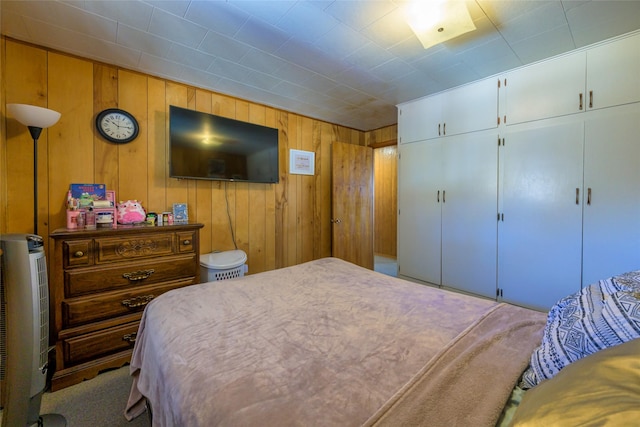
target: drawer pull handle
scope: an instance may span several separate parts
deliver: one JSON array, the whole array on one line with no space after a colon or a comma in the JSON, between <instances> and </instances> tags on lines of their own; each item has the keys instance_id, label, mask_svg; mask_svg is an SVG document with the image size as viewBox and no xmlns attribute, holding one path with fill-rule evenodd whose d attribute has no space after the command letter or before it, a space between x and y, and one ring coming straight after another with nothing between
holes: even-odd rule
<instances>
[{"instance_id":1,"label":"drawer pull handle","mask_svg":"<svg viewBox=\"0 0 640 427\"><path fill-rule=\"evenodd\" d=\"M186 238L183 242L183 246L184 245L186 246L191 244L191 241L187 239Z\"/></svg>"},{"instance_id":2,"label":"drawer pull handle","mask_svg":"<svg viewBox=\"0 0 640 427\"><path fill-rule=\"evenodd\" d=\"M80 251L76 251L74 254L74 257L79 258L83 257L84 256L84 252Z\"/></svg>"},{"instance_id":3,"label":"drawer pull handle","mask_svg":"<svg viewBox=\"0 0 640 427\"><path fill-rule=\"evenodd\" d=\"M131 281L138 281L143 280L151 276L155 271L154 269L149 269L147 270L140 270L133 272L129 273L125 273L121 276Z\"/></svg>"},{"instance_id":4,"label":"drawer pull handle","mask_svg":"<svg viewBox=\"0 0 640 427\"><path fill-rule=\"evenodd\" d=\"M135 343L137 335L137 333L130 333L132 334L127 334L123 336L123 340L128 342L131 343Z\"/></svg>"},{"instance_id":5,"label":"drawer pull handle","mask_svg":"<svg viewBox=\"0 0 640 427\"><path fill-rule=\"evenodd\" d=\"M128 299L122 301L122 305L127 307L130 308L136 308L141 307L147 305L150 301L154 299L156 297L153 295L147 295L143 296L139 296Z\"/></svg>"}]
</instances>

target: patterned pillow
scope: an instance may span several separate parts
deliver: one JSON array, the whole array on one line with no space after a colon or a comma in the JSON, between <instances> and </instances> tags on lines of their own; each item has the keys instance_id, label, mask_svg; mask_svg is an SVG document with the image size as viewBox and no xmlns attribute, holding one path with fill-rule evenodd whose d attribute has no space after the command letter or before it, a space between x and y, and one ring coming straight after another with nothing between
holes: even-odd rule
<instances>
[{"instance_id":1,"label":"patterned pillow","mask_svg":"<svg viewBox=\"0 0 640 427\"><path fill-rule=\"evenodd\" d=\"M520 387L525 389L534 387L542 381L553 377L564 367L573 362L597 351L629 341L640 336L640 270L609 278L589 286L576 293L562 299L550 310L541 345L532 354L529 368L524 372Z\"/></svg>"}]
</instances>

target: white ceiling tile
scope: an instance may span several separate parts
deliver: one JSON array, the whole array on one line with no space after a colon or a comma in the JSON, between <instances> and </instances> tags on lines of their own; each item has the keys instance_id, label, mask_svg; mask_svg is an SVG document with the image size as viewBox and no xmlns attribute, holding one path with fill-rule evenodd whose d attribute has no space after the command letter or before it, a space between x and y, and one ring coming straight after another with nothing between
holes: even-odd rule
<instances>
[{"instance_id":1,"label":"white ceiling tile","mask_svg":"<svg viewBox=\"0 0 640 427\"><path fill-rule=\"evenodd\" d=\"M207 33L207 29L194 23L156 8L153 12L149 28L149 32L174 41L180 44L194 48L198 46L202 41Z\"/></svg>"},{"instance_id":2,"label":"white ceiling tile","mask_svg":"<svg viewBox=\"0 0 640 427\"><path fill-rule=\"evenodd\" d=\"M340 23L330 15L318 13L318 10L306 2L296 2L282 17L275 26L283 30L289 35L303 42L312 43L318 38L326 34Z\"/></svg>"},{"instance_id":3,"label":"white ceiling tile","mask_svg":"<svg viewBox=\"0 0 640 427\"><path fill-rule=\"evenodd\" d=\"M167 54L157 56L162 56L171 61L183 64L188 67L200 70L207 70L216 58L214 56L207 54L195 49L188 48L178 44L174 43L170 45Z\"/></svg>"},{"instance_id":4,"label":"white ceiling tile","mask_svg":"<svg viewBox=\"0 0 640 427\"><path fill-rule=\"evenodd\" d=\"M577 5L566 12L577 47L581 47L623 34L637 29L640 25L640 1L635 0L631 1L593 1Z\"/></svg>"},{"instance_id":5,"label":"white ceiling tile","mask_svg":"<svg viewBox=\"0 0 640 427\"><path fill-rule=\"evenodd\" d=\"M296 2L296 0L287 1L285 0L272 1L256 0L229 0L228 3L232 6L243 10L252 16L270 24L275 26L280 20Z\"/></svg>"},{"instance_id":6,"label":"white ceiling tile","mask_svg":"<svg viewBox=\"0 0 640 427\"><path fill-rule=\"evenodd\" d=\"M572 36L567 27L562 27L555 30L540 34L511 45L515 53L521 60L523 64L531 63L545 58L550 54L553 56L570 51L574 48L574 42Z\"/></svg>"},{"instance_id":7,"label":"white ceiling tile","mask_svg":"<svg viewBox=\"0 0 640 427\"><path fill-rule=\"evenodd\" d=\"M121 45L147 53L156 56L164 57L170 50L172 43L170 41L157 36L123 24L118 24L118 28L116 42Z\"/></svg>"},{"instance_id":8,"label":"white ceiling tile","mask_svg":"<svg viewBox=\"0 0 640 427\"><path fill-rule=\"evenodd\" d=\"M52 3L51 11L56 18L55 25L82 34L98 39L115 42L117 29L117 21L97 15L76 7L71 6L66 3Z\"/></svg>"},{"instance_id":9,"label":"white ceiling tile","mask_svg":"<svg viewBox=\"0 0 640 427\"><path fill-rule=\"evenodd\" d=\"M357 30L363 29L399 7L392 2L384 0L353 0L349 1L335 1L325 8L324 11L349 26Z\"/></svg>"},{"instance_id":10,"label":"white ceiling tile","mask_svg":"<svg viewBox=\"0 0 640 427\"><path fill-rule=\"evenodd\" d=\"M546 3L507 22L508 26L504 26L498 29L503 37L510 43L517 43L528 38L536 36L538 34L555 30L561 27L568 28L568 24L561 4L555 3Z\"/></svg>"},{"instance_id":11,"label":"white ceiling tile","mask_svg":"<svg viewBox=\"0 0 640 427\"><path fill-rule=\"evenodd\" d=\"M164 11L180 17L184 17L189 6L191 1L179 0L145 0L145 2L153 6L153 7ZM107 0L102 3L114 3L114 0ZM88 0L91 1L97 1L95 0Z\"/></svg>"},{"instance_id":12,"label":"white ceiling tile","mask_svg":"<svg viewBox=\"0 0 640 427\"><path fill-rule=\"evenodd\" d=\"M276 73L280 68L285 67L288 63L282 59L261 50L250 48L238 62L242 65L260 72L269 74Z\"/></svg>"},{"instance_id":13,"label":"white ceiling tile","mask_svg":"<svg viewBox=\"0 0 640 427\"><path fill-rule=\"evenodd\" d=\"M313 43L313 45L322 51L330 54L340 59L350 55L369 42L368 38L357 32L344 24L340 24L335 26L332 30L322 36L318 37Z\"/></svg>"},{"instance_id":14,"label":"white ceiling tile","mask_svg":"<svg viewBox=\"0 0 640 427\"><path fill-rule=\"evenodd\" d=\"M237 8L230 8L223 2L209 1L211 2L199 1L191 1L184 18L200 25L205 28L210 29L218 33L233 37L248 19L249 14Z\"/></svg>"},{"instance_id":15,"label":"white ceiling tile","mask_svg":"<svg viewBox=\"0 0 640 427\"><path fill-rule=\"evenodd\" d=\"M198 47L198 49L208 54L234 61L238 61L245 56L250 49L250 46L228 37L209 30L204 38L204 39Z\"/></svg>"},{"instance_id":16,"label":"white ceiling tile","mask_svg":"<svg viewBox=\"0 0 640 427\"><path fill-rule=\"evenodd\" d=\"M362 29L362 33L371 40L383 48L389 48L403 41L410 37L416 37L405 20L405 15L401 8L398 8L383 16Z\"/></svg>"},{"instance_id":17,"label":"white ceiling tile","mask_svg":"<svg viewBox=\"0 0 640 427\"><path fill-rule=\"evenodd\" d=\"M273 53L277 51L290 37L286 32L254 17L250 17L236 34L234 38L255 48L266 52Z\"/></svg>"},{"instance_id":18,"label":"white ceiling tile","mask_svg":"<svg viewBox=\"0 0 640 427\"><path fill-rule=\"evenodd\" d=\"M207 71L220 77L227 78L233 80L240 81L247 80L253 71L246 67L240 65L234 62L226 60L221 58L217 58L207 70Z\"/></svg>"},{"instance_id":19,"label":"white ceiling tile","mask_svg":"<svg viewBox=\"0 0 640 427\"><path fill-rule=\"evenodd\" d=\"M86 11L109 18L118 22L143 31L148 30L153 10L153 6L149 4L137 1L127 0L120 0L113 4L97 1L89 1L79 2Z\"/></svg>"}]
</instances>

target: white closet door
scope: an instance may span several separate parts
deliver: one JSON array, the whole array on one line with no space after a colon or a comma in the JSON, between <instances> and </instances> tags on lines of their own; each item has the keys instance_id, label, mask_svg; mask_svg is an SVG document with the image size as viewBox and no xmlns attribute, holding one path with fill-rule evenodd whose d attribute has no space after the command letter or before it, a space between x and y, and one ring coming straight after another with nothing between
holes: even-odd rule
<instances>
[{"instance_id":1,"label":"white closet door","mask_svg":"<svg viewBox=\"0 0 640 427\"><path fill-rule=\"evenodd\" d=\"M435 95L428 98L420 99L402 104L398 106L398 125L399 143L401 144L414 142L432 138L438 137L438 126L441 116L441 106L440 95Z\"/></svg>"},{"instance_id":2,"label":"white closet door","mask_svg":"<svg viewBox=\"0 0 640 427\"><path fill-rule=\"evenodd\" d=\"M498 226L498 282L505 301L546 310L560 298L580 290L581 284L582 176L583 122L559 124L508 133L505 138L505 145L501 147L504 163L502 190L502 204L504 219Z\"/></svg>"},{"instance_id":3,"label":"white closet door","mask_svg":"<svg viewBox=\"0 0 640 427\"><path fill-rule=\"evenodd\" d=\"M497 237L497 177L498 135L492 131L454 136L443 140L443 150L444 202L442 206L442 285L491 298L496 297Z\"/></svg>"},{"instance_id":4,"label":"white closet door","mask_svg":"<svg viewBox=\"0 0 640 427\"><path fill-rule=\"evenodd\" d=\"M622 114L608 115L587 121L585 125L585 161L584 184L585 192L583 246L583 287L610 276L630 271L640 269L640 106Z\"/></svg>"},{"instance_id":5,"label":"white closet door","mask_svg":"<svg viewBox=\"0 0 640 427\"><path fill-rule=\"evenodd\" d=\"M611 43L596 47L587 51L587 110L596 109L640 101L640 34L618 40Z\"/></svg>"},{"instance_id":6,"label":"white closet door","mask_svg":"<svg viewBox=\"0 0 640 427\"><path fill-rule=\"evenodd\" d=\"M520 123L582 112L586 110L585 97L585 72L586 52L578 52L522 68L508 73L505 87L507 108L506 122L508 126Z\"/></svg>"},{"instance_id":7,"label":"white closet door","mask_svg":"<svg viewBox=\"0 0 640 427\"><path fill-rule=\"evenodd\" d=\"M398 164L398 205L399 209L398 224L398 263L400 275L439 285L441 280L441 212L440 193L441 171L440 140L438 139L399 145L400 158Z\"/></svg>"},{"instance_id":8,"label":"white closet door","mask_svg":"<svg viewBox=\"0 0 640 427\"><path fill-rule=\"evenodd\" d=\"M489 78L472 83L445 93L442 102L442 120L443 130L447 136L451 136L469 132L496 128L498 115L498 78Z\"/></svg>"}]
</instances>

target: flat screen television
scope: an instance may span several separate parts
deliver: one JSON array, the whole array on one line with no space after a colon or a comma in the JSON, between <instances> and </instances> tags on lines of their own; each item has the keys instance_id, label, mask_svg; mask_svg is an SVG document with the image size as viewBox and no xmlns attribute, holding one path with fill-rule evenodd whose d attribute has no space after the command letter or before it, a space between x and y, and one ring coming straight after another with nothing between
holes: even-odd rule
<instances>
[{"instance_id":1,"label":"flat screen television","mask_svg":"<svg viewBox=\"0 0 640 427\"><path fill-rule=\"evenodd\" d=\"M170 105L169 117L170 127L169 149L170 177L184 179L192 179L238 181L260 183L277 183L279 179L278 156L278 129L249 123Z\"/></svg>"}]
</instances>

